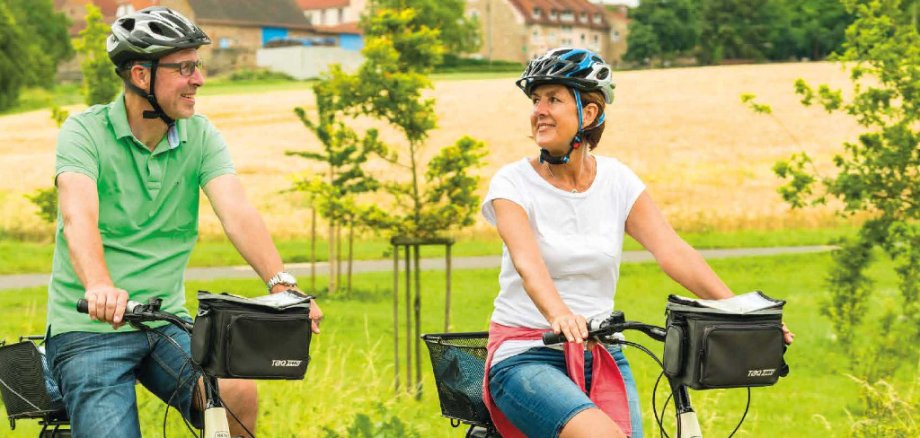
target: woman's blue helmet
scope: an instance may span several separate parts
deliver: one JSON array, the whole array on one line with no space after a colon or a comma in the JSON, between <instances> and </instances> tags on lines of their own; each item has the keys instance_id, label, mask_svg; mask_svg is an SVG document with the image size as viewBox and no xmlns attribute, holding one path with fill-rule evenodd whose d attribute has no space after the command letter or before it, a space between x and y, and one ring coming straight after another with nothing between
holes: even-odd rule
<instances>
[{"instance_id":1,"label":"woman's blue helmet","mask_svg":"<svg viewBox=\"0 0 920 438\"><path fill-rule=\"evenodd\" d=\"M516 84L529 97L536 86L547 84L562 84L584 92L601 91L607 104L612 104L614 97L614 89L615 85L612 80L612 68L599 56L588 49L558 48L552 50L541 56L530 61Z\"/></svg>"}]
</instances>

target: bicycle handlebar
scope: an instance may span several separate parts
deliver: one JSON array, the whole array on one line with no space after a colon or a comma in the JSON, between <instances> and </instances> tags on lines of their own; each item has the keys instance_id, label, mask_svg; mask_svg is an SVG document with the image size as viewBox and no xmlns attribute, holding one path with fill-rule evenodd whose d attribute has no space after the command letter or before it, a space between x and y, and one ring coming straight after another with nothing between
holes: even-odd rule
<instances>
[{"instance_id":1,"label":"bicycle handlebar","mask_svg":"<svg viewBox=\"0 0 920 438\"><path fill-rule=\"evenodd\" d=\"M619 311L614 311L607 319L600 321L594 320L589 322L589 329L588 338L601 340L614 334L620 332L627 330L636 330L644 333L653 339L662 342L665 340L666 330L661 327L634 321L626 321L623 312ZM542 337L544 345L550 345L562 343L567 341L565 335L561 333L557 334L550 331L544 333Z\"/></svg>"},{"instance_id":2,"label":"bicycle handlebar","mask_svg":"<svg viewBox=\"0 0 920 438\"><path fill-rule=\"evenodd\" d=\"M123 318L127 322L132 326L140 328L143 322L164 321L168 322L190 333L194 324L181 318L174 314L167 312L160 311L161 300L156 298L151 298L147 304L128 300ZM88 301L85 299L78 299L76 303L76 310L80 313L89 314Z\"/></svg>"}]
</instances>

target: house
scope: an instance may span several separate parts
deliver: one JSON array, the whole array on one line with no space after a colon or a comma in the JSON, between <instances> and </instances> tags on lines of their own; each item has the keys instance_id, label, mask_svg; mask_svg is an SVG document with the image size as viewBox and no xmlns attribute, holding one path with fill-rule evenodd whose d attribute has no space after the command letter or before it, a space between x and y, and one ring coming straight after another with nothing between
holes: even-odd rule
<instances>
[{"instance_id":1,"label":"house","mask_svg":"<svg viewBox=\"0 0 920 438\"><path fill-rule=\"evenodd\" d=\"M295 0L158 0L159 4L182 13L198 25L213 40L211 45L201 47L199 51L211 74L241 68L256 66L256 51L269 43L281 40L294 42L314 40L318 36L313 27L305 18Z\"/></svg>"},{"instance_id":2,"label":"house","mask_svg":"<svg viewBox=\"0 0 920 438\"><path fill-rule=\"evenodd\" d=\"M624 5L607 5L605 8L605 13L607 20L610 25L609 37L609 44L604 58L610 63L615 66L620 63L628 48L627 42L628 28L630 20L628 16L628 8Z\"/></svg>"},{"instance_id":3,"label":"house","mask_svg":"<svg viewBox=\"0 0 920 438\"><path fill-rule=\"evenodd\" d=\"M591 3L587 0L467 0L466 14L479 20L483 42L482 47L474 56L483 59L525 62L553 48L564 46L589 49L603 55L611 64L620 59L613 54L611 40L611 24L603 6Z\"/></svg>"},{"instance_id":4,"label":"house","mask_svg":"<svg viewBox=\"0 0 920 438\"><path fill-rule=\"evenodd\" d=\"M360 51L364 45L363 33L359 26L360 19L367 6L367 0L297 0L297 4L303 12L305 19L320 33L337 36L341 48L348 50Z\"/></svg>"}]
</instances>

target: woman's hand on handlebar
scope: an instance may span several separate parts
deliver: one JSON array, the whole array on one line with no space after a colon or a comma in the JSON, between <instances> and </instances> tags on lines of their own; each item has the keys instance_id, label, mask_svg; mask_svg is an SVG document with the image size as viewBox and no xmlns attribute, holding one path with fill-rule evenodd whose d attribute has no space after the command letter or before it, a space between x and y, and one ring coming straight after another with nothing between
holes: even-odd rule
<instances>
[{"instance_id":1,"label":"woman's hand on handlebar","mask_svg":"<svg viewBox=\"0 0 920 438\"><path fill-rule=\"evenodd\" d=\"M92 287L86 290L84 296L88 303L88 312L91 319L111 324L114 329L117 329L124 324L124 315L128 298L128 291L108 285Z\"/></svg>"},{"instance_id":2,"label":"woman's hand on handlebar","mask_svg":"<svg viewBox=\"0 0 920 438\"><path fill-rule=\"evenodd\" d=\"M568 342L582 343L584 339L588 336L587 322L583 316L568 312L552 318L550 322L553 332L557 334L562 333L566 338Z\"/></svg>"}]
</instances>

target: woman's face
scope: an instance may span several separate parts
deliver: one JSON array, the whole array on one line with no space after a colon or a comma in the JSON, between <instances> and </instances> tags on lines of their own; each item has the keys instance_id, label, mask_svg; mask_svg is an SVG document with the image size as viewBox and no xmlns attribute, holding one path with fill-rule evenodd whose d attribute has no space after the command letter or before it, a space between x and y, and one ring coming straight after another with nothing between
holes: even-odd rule
<instances>
[{"instance_id":1,"label":"woman's face","mask_svg":"<svg viewBox=\"0 0 920 438\"><path fill-rule=\"evenodd\" d=\"M533 137L538 146L548 150L554 155L559 155L568 151L569 145L576 134L578 129L577 107L574 96L567 87L557 84L548 84L536 87L531 95L533 105L530 119Z\"/></svg>"}]
</instances>

